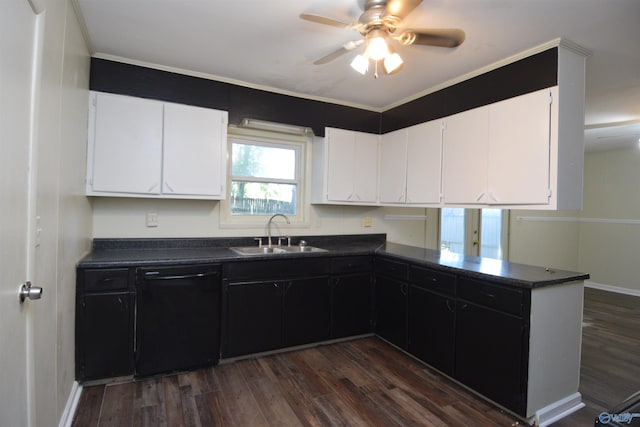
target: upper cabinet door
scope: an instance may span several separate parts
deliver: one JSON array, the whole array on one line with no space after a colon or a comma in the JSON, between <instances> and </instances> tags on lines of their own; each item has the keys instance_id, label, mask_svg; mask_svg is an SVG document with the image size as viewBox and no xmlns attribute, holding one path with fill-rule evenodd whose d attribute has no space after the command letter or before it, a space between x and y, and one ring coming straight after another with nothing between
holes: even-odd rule
<instances>
[{"instance_id":1,"label":"upper cabinet door","mask_svg":"<svg viewBox=\"0 0 640 427\"><path fill-rule=\"evenodd\" d=\"M109 94L92 94L91 111L94 116L93 127L90 131L88 178L88 192L159 194L161 190L161 166L162 142L163 103L149 100Z\"/></svg>"},{"instance_id":2,"label":"upper cabinet door","mask_svg":"<svg viewBox=\"0 0 640 427\"><path fill-rule=\"evenodd\" d=\"M362 203L376 203L378 195L378 165L379 135L360 132L355 132L355 161L352 165L353 175L353 191L355 202Z\"/></svg>"},{"instance_id":3,"label":"upper cabinet door","mask_svg":"<svg viewBox=\"0 0 640 427\"><path fill-rule=\"evenodd\" d=\"M327 141L327 190L327 199L331 201L353 201L353 184L355 157L355 137L354 132L346 130L331 128L327 128L325 137Z\"/></svg>"},{"instance_id":4,"label":"upper cabinet door","mask_svg":"<svg viewBox=\"0 0 640 427\"><path fill-rule=\"evenodd\" d=\"M489 147L489 107L481 107L451 116L446 119L446 127L444 141L443 166L443 195L445 204L486 204L487 172L487 159Z\"/></svg>"},{"instance_id":5,"label":"upper cabinet door","mask_svg":"<svg viewBox=\"0 0 640 427\"><path fill-rule=\"evenodd\" d=\"M442 120L434 120L408 128L406 162L406 204L439 204L441 200L442 148Z\"/></svg>"},{"instance_id":6,"label":"upper cabinet door","mask_svg":"<svg viewBox=\"0 0 640 427\"><path fill-rule=\"evenodd\" d=\"M542 90L493 104L489 108L489 123L490 149L488 161L488 204L549 204L550 188L550 132L551 90Z\"/></svg>"},{"instance_id":7,"label":"upper cabinet door","mask_svg":"<svg viewBox=\"0 0 640 427\"><path fill-rule=\"evenodd\" d=\"M225 164L227 119L227 113L222 111L176 104L166 103L164 113L164 135L162 192L166 194L205 196L224 196L225 192L226 172Z\"/></svg>"},{"instance_id":8,"label":"upper cabinet door","mask_svg":"<svg viewBox=\"0 0 640 427\"><path fill-rule=\"evenodd\" d=\"M407 172L407 143L408 129L402 129L382 135L380 145L380 203L405 203L406 200Z\"/></svg>"}]
</instances>

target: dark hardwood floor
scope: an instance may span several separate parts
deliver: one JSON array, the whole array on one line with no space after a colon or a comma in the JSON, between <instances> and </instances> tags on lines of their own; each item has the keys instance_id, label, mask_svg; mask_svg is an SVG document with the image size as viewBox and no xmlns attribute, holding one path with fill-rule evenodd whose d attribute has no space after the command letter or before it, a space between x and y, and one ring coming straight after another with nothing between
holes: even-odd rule
<instances>
[{"instance_id":1,"label":"dark hardwood floor","mask_svg":"<svg viewBox=\"0 0 640 427\"><path fill-rule=\"evenodd\" d=\"M298 426L504 426L523 425L518 420L380 340L372 337L236 362L190 372L124 383L85 387L74 419L73 426ZM599 412L614 406L640 388L640 299L589 289L585 292L585 304L581 384L580 389L587 407L555 424L559 426L590 426Z\"/></svg>"}]
</instances>

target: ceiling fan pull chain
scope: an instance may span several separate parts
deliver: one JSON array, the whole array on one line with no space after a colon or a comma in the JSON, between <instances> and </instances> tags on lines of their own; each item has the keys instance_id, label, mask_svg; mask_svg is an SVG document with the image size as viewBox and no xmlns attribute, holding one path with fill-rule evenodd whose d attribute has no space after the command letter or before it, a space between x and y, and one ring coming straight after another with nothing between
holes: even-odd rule
<instances>
[{"instance_id":1,"label":"ceiling fan pull chain","mask_svg":"<svg viewBox=\"0 0 640 427\"><path fill-rule=\"evenodd\" d=\"M377 79L378 77L378 62L380 61L374 61L375 63L375 67L374 78Z\"/></svg>"}]
</instances>

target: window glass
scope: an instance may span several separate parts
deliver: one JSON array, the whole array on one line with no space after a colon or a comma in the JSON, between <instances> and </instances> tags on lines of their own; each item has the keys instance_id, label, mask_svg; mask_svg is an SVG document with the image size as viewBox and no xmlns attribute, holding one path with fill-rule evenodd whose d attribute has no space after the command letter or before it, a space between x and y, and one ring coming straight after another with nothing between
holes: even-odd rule
<instances>
[{"instance_id":1,"label":"window glass","mask_svg":"<svg viewBox=\"0 0 640 427\"><path fill-rule=\"evenodd\" d=\"M304 144L299 142L279 141L256 138L257 139L231 138L229 146L230 162L228 220L232 222L234 217L268 216L278 213L294 216L300 213L300 196L303 150Z\"/></svg>"}]
</instances>

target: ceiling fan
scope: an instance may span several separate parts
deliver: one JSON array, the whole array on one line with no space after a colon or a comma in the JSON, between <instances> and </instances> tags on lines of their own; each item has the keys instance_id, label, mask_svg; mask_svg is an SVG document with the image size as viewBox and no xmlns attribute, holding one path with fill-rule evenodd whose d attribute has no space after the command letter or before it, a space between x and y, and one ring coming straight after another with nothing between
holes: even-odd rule
<instances>
[{"instance_id":1,"label":"ceiling fan","mask_svg":"<svg viewBox=\"0 0 640 427\"><path fill-rule=\"evenodd\" d=\"M325 64L365 44L364 52L356 56L351 65L354 69L362 74L367 72L370 59L375 63L376 70L374 77L378 77L377 69L378 62L382 61L384 72L390 74L399 71L404 61L391 45L392 40L404 46L417 45L424 45L444 47L457 47L465 40L465 32L459 29L401 29L402 20L410 14L423 0L365 0L364 10L356 23L348 23L338 20L314 14L302 13L299 18L317 23L359 31L363 38L358 40L348 42L336 50L316 60L314 64L318 65Z\"/></svg>"}]
</instances>

